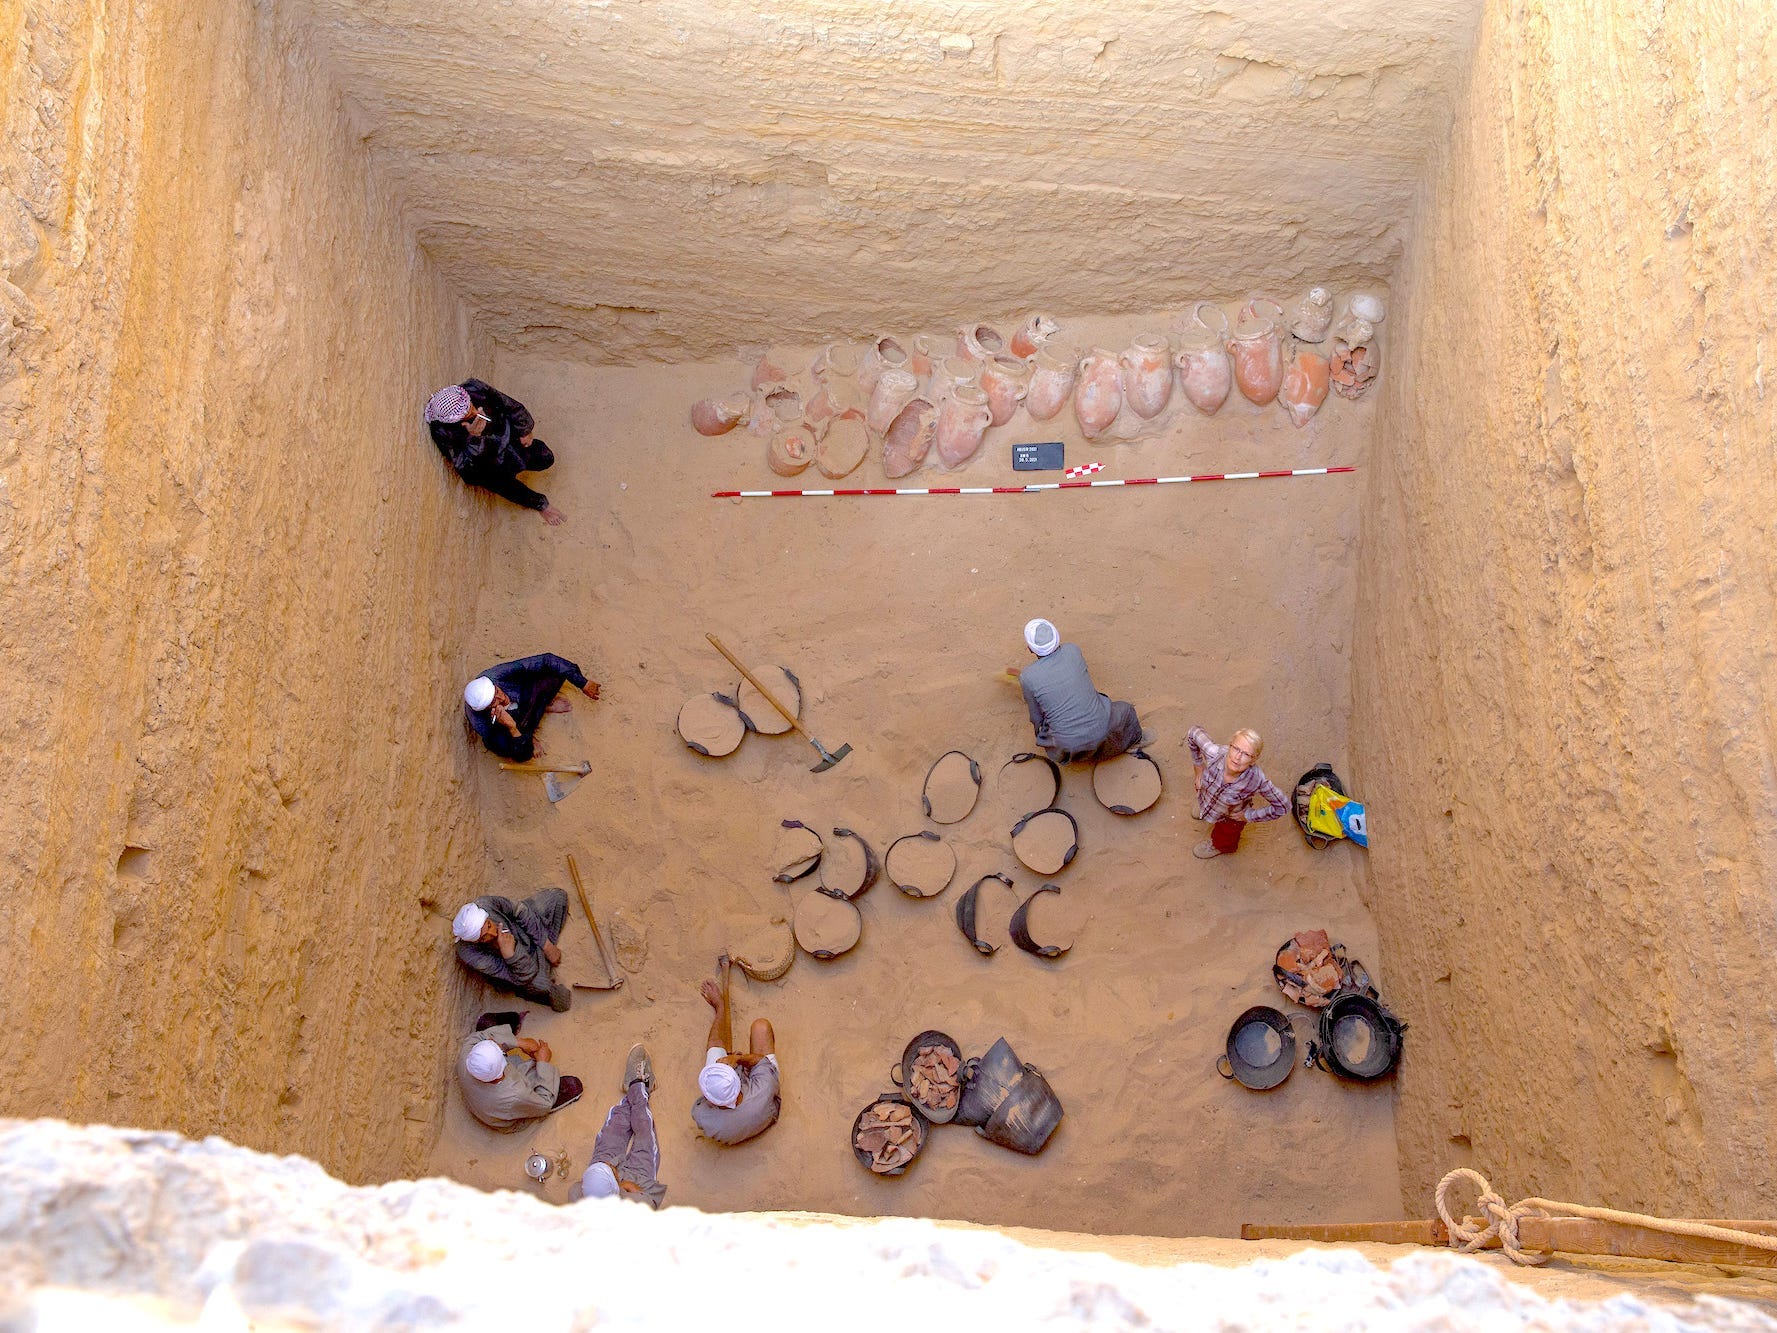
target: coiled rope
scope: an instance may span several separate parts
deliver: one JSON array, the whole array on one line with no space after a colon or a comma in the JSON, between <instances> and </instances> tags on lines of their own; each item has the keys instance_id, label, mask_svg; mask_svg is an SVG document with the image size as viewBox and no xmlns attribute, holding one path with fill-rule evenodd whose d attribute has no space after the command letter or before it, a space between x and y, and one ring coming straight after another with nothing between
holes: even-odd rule
<instances>
[{"instance_id":1,"label":"coiled rope","mask_svg":"<svg viewBox=\"0 0 1777 1333\"><path fill-rule=\"evenodd\" d=\"M1554 1250L1526 1251L1519 1240L1519 1220L1528 1216L1547 1218L1558 1214L1648 1228L1674 1234L1692 1236L1777 1252L1777 1238L1696 1221L1665 1219L1637 1213L1585 1206L1535 1197L1526 1198L1508 1207L1481 1173L1468 1168L1458 1168L1445 1175L1436 1188L1437 1211L1448 1230L1451 1246L1471 1254L1496 1237L1512 1262L1531 1266L1544 1264L1553 1256ZM1482 1217L1465 1216L1459 1221L1452 1216L1448 1199L1454 1184L1466 1180L1477 1189Z\"/></svg>"}]
</instances>

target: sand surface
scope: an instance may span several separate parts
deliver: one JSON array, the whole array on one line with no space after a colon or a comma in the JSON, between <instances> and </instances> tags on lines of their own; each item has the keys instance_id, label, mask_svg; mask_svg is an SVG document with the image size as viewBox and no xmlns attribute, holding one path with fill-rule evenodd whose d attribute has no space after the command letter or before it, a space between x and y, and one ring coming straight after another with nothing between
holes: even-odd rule
<instances>
[{"instance_id":1,"label":"sand surface","mask_svg":"<svg viewBox=\"0 0 1777 1333\"><path fill-rule=\"evenodd\" d=\"M1254 828L1239 856L1196 862L1184 732L1196 721L1220 735L1249 722L1269 738L1262 764L1284 788L1318 759L1342 760L1355 487L1344 477L1025 497L860 501L710 500L708 490L764 482L763 443L740 434L705 440L687 426L688 404L745 379L739 361L673 370L603 370L505 355L488 370L495 383L527 401L561 461L539 484L569 516L555 531L516 511L504 528L478 627L479 662L556 649L604 684L604 699L543 724L549 755L595 765L571 797L552 809L537 782L479 764L472 790L488 827L495 890L518 895L565 881L562 854L575 851L629 982L620 992L579 995L570 1014L533 1011L529 1025L588 1086L586 1100L531 1130L499 1137L470 1122L453 1094L434 1169L474 1184L527 1189L519 1164L531 1149L566 1149L578 1174L616 1087L629 1043L646 1041L660 1073L656 1102L669 1204L907 1214L1089 1231L1228 1234L1241 1222L1389 1218L1399 1211L1390 1087L1352 1087L1304 1070L1271 1095L1249 1094L1214 1073L1229 1022L1250 1004L1279 1001L1267 969L1279 939L1322 925L1388 978L1345 846L1313 853L1287 821ZM919 797L931 763L952 747L977 758L985 780L975 811L941 833L960 859L954 883L933 901L910 900L884 880L860 899L864 937L854 952L827 964L802 956L779 983L735 982L737 1029L763 1014L776 1024L783 1066L784 1114L766 1136L734 1150L697 1140L688 1112L710 1012L696 993L722 947L759 933L807 888L770 881L780 819L856 828L881 854L896 837L927 827ZM1021 696L1001 669L1028 660L1020 627L1042 613L1082 646L1101 688L1137 703L1172 783L1151 812L1122 819L1094 800L1087 767L1066 769L1060 801L1080 822L1081 852L1031 923L1038 940L1075 944L1052 963L1007 947L990 960L970 950L952 918L957 894L992 870L1010 874L1018 891L983 887L983 934L1003 942L1010 909L1040 882L1011 856L1007 833L1022 813L997 776L1033 740ZM1001 1035L1051 1079L1067 1115L1043 1156L1025 1159L957 1127L940 1128L905 1178L879 1181L858 1167L846 1139L854 1115L882 1090L908 1038L932 1027L978 1054ZM1102 458L1109 476L1362 461L1370 404L1334 404L1306 431L1236 401L1214 419L1181 417L1164 440L1083 450L1068 419L991 442L966 479L1011 479L1004 440L1065 438L1070 462ZM802 680L804 725L851 756L823 775L801 738L752 736L727 760L699 758L673 735L673 716L691 692L732 689L737 675L703 639L712 630L748 664L784 664ZM1339 1189L1315 1194L1300 1185L1305 1163L1338 1163ZM562 944L570 962L593 964L577 906Z\"/></svg>"}]
</instances>

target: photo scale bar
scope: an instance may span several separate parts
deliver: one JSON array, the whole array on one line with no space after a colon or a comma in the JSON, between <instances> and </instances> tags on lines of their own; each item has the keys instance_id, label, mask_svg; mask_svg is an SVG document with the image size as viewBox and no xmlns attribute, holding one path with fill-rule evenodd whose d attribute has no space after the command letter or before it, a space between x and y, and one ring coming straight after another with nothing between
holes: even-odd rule
<instances>
[{"instance_id":1,"label":"photo scale bar","mask_svg":"<svg viewBox=\"0 0 1777 1333\"><path fill-rule=\"evenodd\" d=\"M1184 476L1050 482L1011 486L975 487L798 489L788 490L725 490L711 493L711 498L751 498L901 496L941 496L1022 494L1073 489L1103 488L1330 475L1356 472L1355 465L1318 468L1198 474Z\"/></svg>"}]
</instances>

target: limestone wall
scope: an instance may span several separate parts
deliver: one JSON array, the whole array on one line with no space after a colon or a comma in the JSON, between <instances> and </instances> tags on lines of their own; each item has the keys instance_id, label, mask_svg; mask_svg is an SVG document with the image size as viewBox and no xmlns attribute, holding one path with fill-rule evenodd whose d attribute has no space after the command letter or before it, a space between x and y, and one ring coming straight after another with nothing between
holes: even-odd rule
<instances>
[{"instance_id":1,"label":"limestone wall","mask_svg":"<svg viewBox=\"0 0 1777 1333\"><path fill-rule=\"evenodd\" d=\"M0 1089L0 1110L226 1133L242 1142L308 1152L351 1178L393 1174L415 1161L433 1133L446 981L421 896L450 898L479 886L480 835L457 791L467 754L452 705L491 509L456 483L418 429L423 394L466 368L466 320L367 168L329 83L268 4L27 0L0 6L0 650L9 701L0 722L7 777L0 813L7 946L0 958L0 1021L18 1053Z\"/></svg>"},{"instance_id":2,"label":"limestone wall","mask_svg":"<svg viewBox=\"0 0 1777 1333\"><path fill-rule=\"evenodd\" d=\"M1769 1142L1777 1083L1777 992L1768 980L1777 928L1777 756L1772 517L1777 511L1777 394L1768 383L1777 293L1777 172L1770 130L1777 61L1773 10L1759 5L1648 6L1623 0L1491 3L1453 135L1430 175L1393 315L1364 520L1352 724L1357 789L1371 802L1373 886L1396 1000L1413 1020L1399 1106L1403 1189L1414 1216L1443 1169L1472 1159L1511 1197L1533 1193L1702 1215L1764 1216L1777 1192Z\"/></svg>"}]
</instances>

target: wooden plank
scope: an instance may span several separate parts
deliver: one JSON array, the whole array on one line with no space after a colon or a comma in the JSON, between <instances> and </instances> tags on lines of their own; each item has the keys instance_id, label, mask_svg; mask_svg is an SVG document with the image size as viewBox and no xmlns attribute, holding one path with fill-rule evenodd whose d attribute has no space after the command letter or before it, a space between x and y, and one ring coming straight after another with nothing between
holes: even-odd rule
<instances>
[{"instance_id":1,"label":"wooden plank","mask_svg":"<svg viewBox=\"0 0 1777 1333\"><path fill-rule=\"evenodd\" d=\"M1533 1251L1550 1248L1569 1254L1601 1255L1746 1267L1777 1268L1777 1251L1769 1251L1703 1238L1672 1234L1644 1227L1580 1218L1525 1218L1519 1221L1519 1236L1524 1249ZM1777 1223L1766 1221L1713 1221L1709 1224L1764 1235L1777 1236Z\"/></svg>"},{"instance_id":2,"label":"wooden plank","mask_svg":"<svg viewBox=\"0 0 1777 1333\"><path fill-rule=\"evenodd\" d=\"M1329 1242L1356 1242L1442 1246L1448 1244L1448 1234L1440 1219L1386 1222L1266 1226L1261 1224L1242 1224L1241 1239L1251 1241L1272 1239Z\"/></svg>"}]
</instances>

